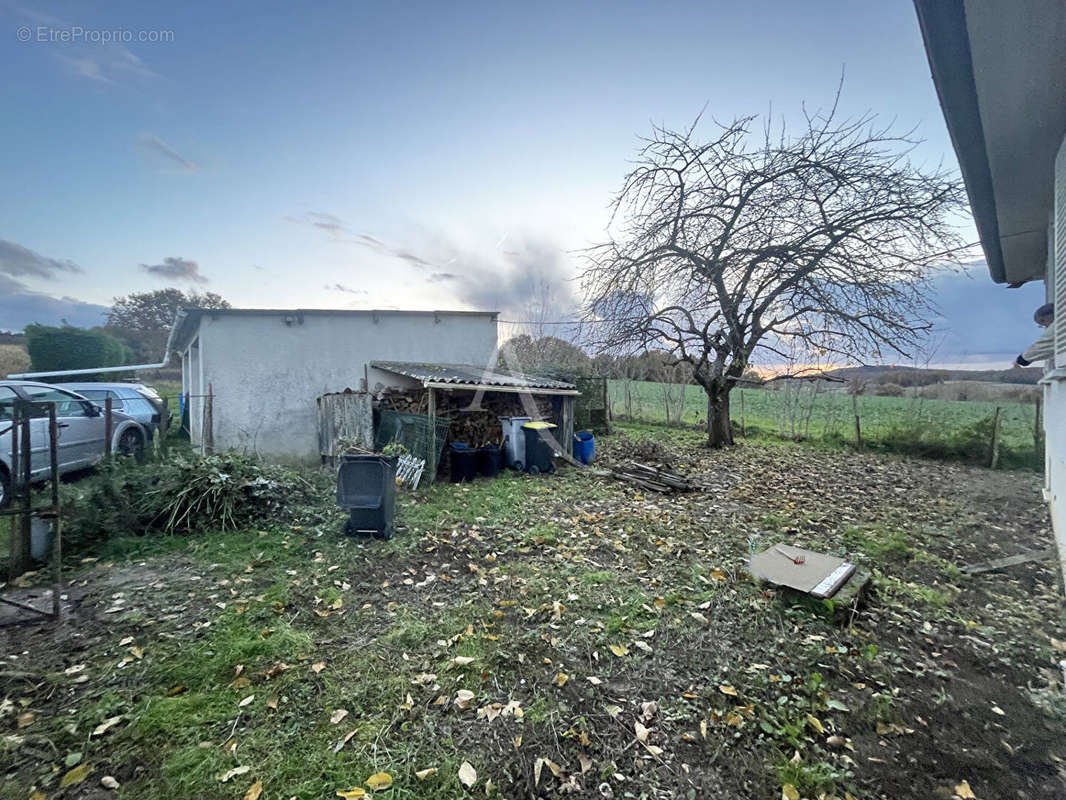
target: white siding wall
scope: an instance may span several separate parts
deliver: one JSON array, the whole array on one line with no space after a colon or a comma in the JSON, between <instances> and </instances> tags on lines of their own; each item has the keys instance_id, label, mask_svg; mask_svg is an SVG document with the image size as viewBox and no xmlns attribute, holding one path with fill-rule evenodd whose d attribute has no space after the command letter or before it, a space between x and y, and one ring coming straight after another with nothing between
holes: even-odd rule
<instances>
[{"instance_id":1,"label":"white siding wall","mask_svg":"<svg viewBox=\"0 0 1066 800\"><path fill-rule=\"evenodd\" d=\"M1061 567L1066 579L1066 382L1066 274L1066 138L1055 161L1055 187L1054 210L1049 231L1049 268L1047 272L1048 294L1055 302L1055 357L1053 362L1048 361L1044 385L1044 418L1046 458L1045 463L1047 492Z\"/></svg>"},{"instance_id":2,"label":"white siding wall","mask_svg":"<svg viewBox=\"0 0 1066 800\"><path fill-rule=\"evenodd\" d=\"M316 398L323 393L362 388L368 362L375 359L419 362L487 365L493 360L497 344L496 319L486 315L385 314L367 314L305 314L300 322L286 324L284 315L267 314L205 315L200 322L200 362L203 366L202 392L210 385L214 394L214 440L216 450L241 449L280 459L304 460L318 459Z\"/></svg>"}]
</instances>

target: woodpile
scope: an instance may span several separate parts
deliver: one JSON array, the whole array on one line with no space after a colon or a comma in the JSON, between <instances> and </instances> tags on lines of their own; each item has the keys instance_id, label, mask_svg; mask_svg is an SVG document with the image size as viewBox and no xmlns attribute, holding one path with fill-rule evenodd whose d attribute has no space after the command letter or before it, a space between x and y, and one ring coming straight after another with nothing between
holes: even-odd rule
<instances>
[{"instance_id":1,"label":"woodpile","mask_svg":"<svg viewBox=\"0 0 1066 800\"><path fill-rule=\"evenodd\" d=\"M471 407L477 395L474 391L436 390L436 414L438 418L450 420L449 440L466 443L472 447L501 443L502 431L498 417L503 416L526 416L553 421L551 397L523 395L518 393L488 392L482 394L477 407ZM423 389L399 389L390 387L383 390L378 397L378 407L409 413L428 414L428 392ZM531 400L536 409L536 414L529 414L528 407Z\"/></svg>"},{"instance_id":2,"label":"woodpile","mask_svg":"<svg viewBox=\"0 0 1066 800\"><path fill-rule=\"evenodd\" d=\"M610 470L613 477L648 490L665 493L677 491L686 492L704 487L675 472L660 468L644 465L633 461L629 461L619 467L615 467Z\"/></svg>"}]
</instances>

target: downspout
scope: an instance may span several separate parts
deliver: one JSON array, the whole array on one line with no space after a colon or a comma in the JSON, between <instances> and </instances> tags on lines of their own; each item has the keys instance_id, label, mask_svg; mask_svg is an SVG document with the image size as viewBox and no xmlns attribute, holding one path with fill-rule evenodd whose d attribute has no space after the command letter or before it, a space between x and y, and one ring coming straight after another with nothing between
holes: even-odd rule
<instances>
[{"instance_id":1,"label":"downspout","mask_svg":"<svg viewBox=\"0 0 1066 800\"><path fill-rule=\"evenodd\" d=\"M187 316L187 312L180 308L175 317L166 345L162 362L157 363L70 370L24 373L7 375L8 379L28 379L46 377L71 376L90 374L119 373L134 370L158 369L166 367L169 362L173 340L178 327L179 322Z\"/></svg>"}]
</instances>

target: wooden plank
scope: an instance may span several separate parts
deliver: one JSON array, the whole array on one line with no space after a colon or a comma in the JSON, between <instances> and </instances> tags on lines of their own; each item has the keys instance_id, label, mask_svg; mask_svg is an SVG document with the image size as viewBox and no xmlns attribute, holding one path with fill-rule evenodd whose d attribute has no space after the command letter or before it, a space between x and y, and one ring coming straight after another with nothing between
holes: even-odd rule
<instances>
[{"instance_id":1,"label":"wooden plank","mask_svg":"<svg viewBox=\"0 0 1066 800\"><path fill-rule=\"evenodd\" d=\"M973 575L1002 569L1036 561L1050 560L1056 558L1056 551L1053 547L1037 550L1028 551L1015 555L976 563L964 566L960 569L965 573Z\"/></svg>"}]
</instances>

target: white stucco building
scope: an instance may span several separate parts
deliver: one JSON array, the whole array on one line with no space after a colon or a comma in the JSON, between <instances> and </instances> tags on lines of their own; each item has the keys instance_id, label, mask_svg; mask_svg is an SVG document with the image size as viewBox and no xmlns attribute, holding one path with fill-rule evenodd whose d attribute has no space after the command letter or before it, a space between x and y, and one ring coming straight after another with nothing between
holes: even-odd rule
<instances>
[{"instance_id":1,"label":"white stucco building","mask_svg":"<svg viewBox=\"0 0 1066 800\"><path fill-rule=\"evenodd\" d=\"M1061 562L1066 570L1066 137L1066 0L914 0L934 81L964 179L992 280L1010 286L1033 281L1043 281L1047 300L1054 303L1053 356L1044 362L1044 419L1046 462L1046 491Z\"/></svg>"},{"instance_id":2,"label":"white stucco building","mask_svg":"<svg viewBox=\"0 0 1066 800\"><path fill-rule=\"evenodd\" d=\"M209 309L189 309L178 315L171 337L171 349L181 357L183 391L188 401L191 444L203 448L206 397L211 394L209 417L213 448L244 450L279 459L317 460L319 454L316 398L326 393L373 388L388 374L371 368L370 361L381 360L495 367L497 347L497 312L403 311Z\"/></svg>"}]
</instances>

